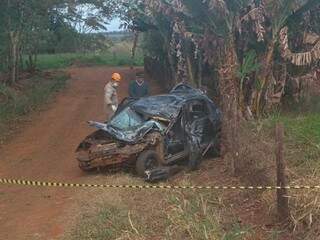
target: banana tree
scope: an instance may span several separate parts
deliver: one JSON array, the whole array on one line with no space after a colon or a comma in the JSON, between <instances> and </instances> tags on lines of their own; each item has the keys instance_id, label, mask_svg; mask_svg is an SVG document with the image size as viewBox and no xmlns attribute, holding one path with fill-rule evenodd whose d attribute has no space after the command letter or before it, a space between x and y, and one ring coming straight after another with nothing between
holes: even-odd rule
<instances>
[{"instance_id":1,"label":"banana tree","mask_svg":"<svg viewBox=\"0 0 320 240\"><path fill-rule=\"evenodd\" d=\"M292 19L298 19L304 13L314 8L315 6L320 4L320 2L316 0L265 0L260 2L260 4L254 9L261 9L259 14L264 16L266 20L262 26L265 30L265 43L266 49L262 55L261 60L263 62L263 66L258 75L258 84L259 88L257 89L255 94L252 108L258 118L271 100L273 95L272 86L275 82L273 76L273 67L275 50L278 45L281 31ZM266 26L270 22L270 27ZM284 87L284 83L280 85Z\"/></svg>"},{"instance_id":2,"label":"banana tree","mask_svg":"<svg viewBox=\"0 0 320 240\"><path fill-rule=\"evenodd\" d=\"M135 1L139 4L134 11L136 15L130 18L135 25L140 27L153 25L152 31L158 32L156 36L161 36L161 53L165 55L172 73L176 75L175 79L188 77L188 81L198 85L202 84L201 74L195 75L195 69L201 72L202 67L209 66L219 74L219 84L220 98L225 119L223 129L226 146L232 153L233 157L232 168L236 169L239 145L237 133L239 117L243 111L254 112L256 116L260 116L272 95L272 91L275 51L278 46L280 30L293 19L297 19L303 14L319 3L319 0L262 0L258 1L244 0L158 0L147 0ZM256 86L252 101L248 106L244 103L244 91L244 81L253 71L255 74L252 85ZM152 54L157 55L151 46L154 42L149 44ZM247 53L253 51L257 53L256 57ZM259 60L262 64L255 64ZM313 50L314 55L318 52Z\"/></svg>"},{"instance_id":3,"label":"banana tree","mask_svg":"<svg viewBox=\"0 0 320 240\"><path fill-rule=\"evenodd\" d=\"M217 69L219 76L219 84L222 107L224 113L223 130L224 151L232 154L230 165L233 173L236 173L239 155L238 125L241 108L239 108L240 98L240 78L238 77L239 61L237 50L236 38L240 30L239 25L243 10L247 8L249 1L243 0L226 1L216 0L207 0L202 2L190 0L183 1L191 13L191 18L188 22L190 31L193 31L198 36L200 48L202 49L204 56L204 60Z\"/></svg>"},{"instance_id":4,"label":"banana tree","mask_svg":"<svg viewBox=\"0 0 320 240\"><path fill-rule=\"evenodd\" d=\"M313 91L308 87L312 86L314 81L318 80L318 75L320 59L320 18L319 14L320 10L320 4L317 6L312 8L312 10L299 15L290 20L287 26L281 29L280 34L280 41L279 45L281 58L290 66L291 71L288 77L289 94L296 102L300 102L302 96L307 103L310 98L310 91Z\"/></svg>"}]
</instances>

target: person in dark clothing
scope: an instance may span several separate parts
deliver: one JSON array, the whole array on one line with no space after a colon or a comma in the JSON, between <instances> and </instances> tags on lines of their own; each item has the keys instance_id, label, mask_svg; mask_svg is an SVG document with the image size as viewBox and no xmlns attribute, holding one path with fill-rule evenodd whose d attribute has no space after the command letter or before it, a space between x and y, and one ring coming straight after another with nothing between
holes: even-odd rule
<instances>
[{"instance_id":1,"label":"person in dark clothing","mask_svg":"<svg viewBox=\"0 0 320 240\"><path fill-rule=\"evenodd\" d=\"M147 83L145 82L143 77L137 74L136 77L136 79L130 83L129 88L129 96L132 98L140 98L145 97L149 95L149 87Z\"/></svg>"}]
</instances>

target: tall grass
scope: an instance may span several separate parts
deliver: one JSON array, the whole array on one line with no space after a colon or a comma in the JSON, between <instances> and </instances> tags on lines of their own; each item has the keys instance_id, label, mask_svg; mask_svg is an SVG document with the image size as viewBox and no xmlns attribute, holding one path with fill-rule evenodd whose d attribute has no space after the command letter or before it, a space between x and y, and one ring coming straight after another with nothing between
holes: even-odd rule
<instances>
[{"instance_id":1,"label":"tall grass","mask_svg":"<svg viewBox=\"0 0 320 240\"><path fill-rule=\"evenodd\" d=\"M294 111L288 113L276 114L258 123L252 125L256 127L246 131L251 132L252 138L257 141L251 141L250 152L256 152L260 145L266 146L265 151L256 158L255 161L263 162L267 166L266 171L272 170L269 178L274 182L276 178L275 176L276 170L274 164L274 149L275 123L282 122L285 127L285 151L284 156L287 167L288 184L294 186L312 186L319 185L320 177L320 111L313 112L309 111ZM318 239L320 228L320 210L319 191L311 189L307 190L299 191L289 191L288 194L290 209L290 218L295 239ZM276 213L277 206L275 197L272 192L267 191L262 195L266 205L270 206L270 211Z\"/></svg>"},{"instance_id":2,"label":"tall grass","mask_svg":"<svg viewBox=\"0 0 320 240\"><path fill-rule=\"evenodd\" d=\"M144 190L135 192L118 192L113 194L113 196L119 195L122 201L116 201L111 197L109 193L105 193L101 196L95 195L98 200L104 198L104 200L88 211L84 208L77 223L65 237L66 240L99 239L144 240L153 239L182 240L186 239L195 240L242 240L247 239L255 233L247 227L239 225L235 219L226 219L225 215L228 207L224 205L221 196L215 192L184 191L162 192L148 191ZM191 184L189 180L182 180L178 185ZM95 206L94 200L89 204Z\"/></svg>"},{"instance_id":3,"label":"tall grass","mask_svg":"<svg viewBox=\"0 0 320 240\"><path fill-rule=\"evenodd\" d=\"M100 207L99 211L94 213L89 213L82 215L81 220L81 225L77 226L73 231L70 236L70 238L76 240L93 239L97 240L116 239L141 239L136 231L131 228L129 221L129 217L132 224L132 218L126 209L121 209L113 206L107 205Z\"/></svg>"},{"instance_id":4,"label":"tall grass","mask_svg":"<svg viewBox=\"0 0 320 240\"><path fill-rule=\"evenodd\" d=\"M53 94L65 86L66 81L69 77L64 73L60 72L52 75L39 74L25 81L19 90L11 88L5 85L1 84L0 87L0 128L5 126L6 122L17 119L18 118L37 108L42 104L48 101Z\"/></svg>"},{"instance_id":5,"label":"tall grass","mask_svg":"<svg viewBox=\"0 0 320 240\"><path fill-rule=\"evenodd\" d=\"M228 219L224 219L225 213L227 211L227 207L223 203L216 193L209 192L205 193L200 193L195 191L195 192L179 192L169 195L168 202L169 206L167 214L168 224L166 231L166 239L192 239L196 240L200 239L227 240L241 240L251 236L252 232L249 228L240 225L233 219L235 223L225 224Z\"/></svg>"}]
</instances>

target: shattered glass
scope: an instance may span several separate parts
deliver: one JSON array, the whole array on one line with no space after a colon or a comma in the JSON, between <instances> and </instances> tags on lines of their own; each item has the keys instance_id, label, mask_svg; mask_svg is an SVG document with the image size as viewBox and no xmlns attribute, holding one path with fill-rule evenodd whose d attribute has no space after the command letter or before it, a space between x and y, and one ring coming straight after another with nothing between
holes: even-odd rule
<instances>
[{"instance_id":1,"label":"shattered glass","mask_svg":"<svg viewBox=\"0 0 320 240\"><path fill-rule=\"evenodd\" d=\"M142 116L141 116L135 112L129 107L126 108L126 109L121 112L112 119L109 124L114 127L120 130L127 130L139 127L140 126L144 123Z\"/></svg>"}]
</instances>

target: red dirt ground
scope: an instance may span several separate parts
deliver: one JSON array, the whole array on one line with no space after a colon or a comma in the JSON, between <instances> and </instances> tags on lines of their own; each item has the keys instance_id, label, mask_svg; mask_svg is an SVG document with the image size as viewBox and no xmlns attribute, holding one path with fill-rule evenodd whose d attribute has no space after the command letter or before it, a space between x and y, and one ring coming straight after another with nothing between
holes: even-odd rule
<instances>
[{"instance_id":1,"label":"red dirt ground","mask_svg":"<svg viewBox=\"0 0 320 240\"><path fill-rule=\"evenodd\" d=\"M128 68L122 68L92 67L90 68L73 68L68 70L72 78L67 89L60 93L53 103L49 105L49 109L35 114L31 117L32 121L12 140L0 149L1 156L0 177L5 178L28 178L34 180L67 181L74 182L83 182L88 176L80 171L75 160L74 151L83 138L94 130L86 125L87 120L104 120L103 106L103 89L113 70L120 72L124 78L119 93L120 97L125 97L127 93L128 83L133 72ZM0 239L57 239L64 231L64 222L66 213L71 205L76 194L74 190L28 188L24 187L8 187L1 186L0 191Z\"/></svg>"},{"instance_id":2,"label":"red dirt ground","mask_svg":"<svg viewBox=\"0 0 320 240\"><path fill-rule=\"evenodd\" d=\"M103 87L113 71L118 71L124 76L124 80L119 91L120 97L125 97L127 93L128 83L132 76L132 71L128 68L85 67L83 68L72 68L68 70L71 75L71 80L67 88L59 94L54 102L49 105L47 110L33 114L31 123L26 126L8 143L0 148L1 157L0 172L0 178L19 178L43 181L50 181L83 182L92 181L92 176L82 172L78 167L75 158L74 151L83 138L93 131L85 122L89 120L104 121L103 104ZM0 186L0 239L59 239L68 229L68 224L70 216L74 217L74 203L81 194L76 190L71 189L39 188L12 186ZM270 218L266 216L267 211L257 200L242 196L237 192L229 195L227 200L238 209L243 211L235 211L242 223L254 225L258 229L263 228L270 223ZM239 180L226 175L224 161L216 161L212 167L208 165L203 167L207 171L200 171L198 176L194 180L200 184L207 183L220 185L237 184ZM152 93L159 93L161 88L155 84L152 84ZM258 231L256 239L263 239L263 233L268 230Z\"/></svg>"}]
</instances>

